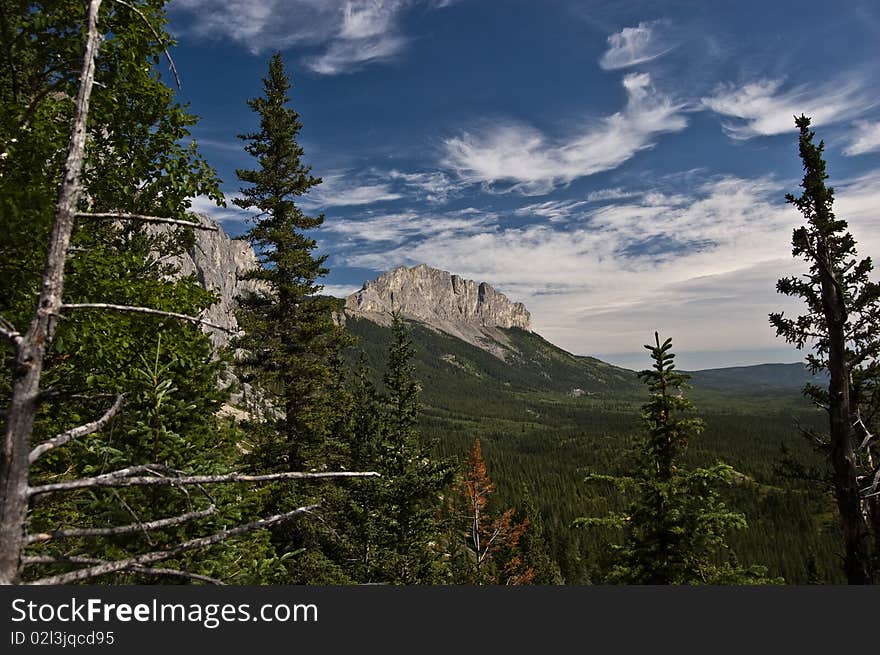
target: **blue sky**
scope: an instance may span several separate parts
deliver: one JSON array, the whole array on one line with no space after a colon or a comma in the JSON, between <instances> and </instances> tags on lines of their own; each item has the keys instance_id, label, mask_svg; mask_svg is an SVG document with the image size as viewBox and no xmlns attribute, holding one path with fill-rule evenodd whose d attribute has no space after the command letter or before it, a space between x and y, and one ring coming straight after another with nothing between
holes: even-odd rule
<instances>
[{"instance_id":1,"label":"blue sky","mask_svg":"<svg viewBox=\"0 0 880 655\"><path fill-rule=\"evenodd\" d=\"M343 296L387 268L421 262L489 283L531 309L535 330L567 350L638 368L645 364L642 348L656 329L672 337L684 368L799 360L798 354L776 338L767 321L767 312L800 308L774 292L776 278L801 269L790 256L790 235L801 216L784 203L785 192L797 192L801 172L792 115L806 113L825 142L838 215L847 219L864 255L880 256L880 6L875 2L706 2L517 0L178 0L170 5L171 29L180 43L172 52L183 79L182 97L202 119L194 134L232 198L239 187L233 170L252 165L235 135L253 128L256 120L244 102L259 93L268 57L280 49L293 81L292 105L302 116L305 159L325 182L302 199L305 210L326 213L326 223L315 234L331 268L325 288ZM193 206L216 217L233 236L245 230L247 215L196 199Z\"/></svg>"}]
</instances>

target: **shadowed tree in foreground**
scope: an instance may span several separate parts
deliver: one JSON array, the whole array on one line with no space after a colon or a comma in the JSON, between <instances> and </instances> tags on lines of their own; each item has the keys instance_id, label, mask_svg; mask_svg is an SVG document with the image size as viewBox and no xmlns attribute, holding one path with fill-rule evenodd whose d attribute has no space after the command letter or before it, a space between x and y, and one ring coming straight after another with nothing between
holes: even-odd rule
<instances>
[{"instance_id":1,"label":"shadowed tree in foreground","mask_svg":"<svg viewBox=\"0 0 880 655\"><path fill-rule=\"evenodd\" d=\"M169 369L161 364L162 340L158 341L153 369L146 360L147 393L131 433L152 446L141 454L157 456L142 463L119 461L137 449L103 448L98 464L84 466L82 453L140 402L121 393L87 394L90 402L106 401L104 414L76 427L66 427L80 413L69 408L83 399L69 383L83 378L87 388L106 373L94 360L85 364L95 370L65 369L65 363L92 349L103 356L121 351L143 356L142 345L118 337L125 323L103 324L102 317L112 313L132 321L165 318L164 333L180 340L184 325L212 325L174 305L168 309L112 302L130 296L136 282L161 297L157 290L171 291L175 302L181 289L162 281L165 274L141 226L147 222L210 230L185 219L186 199L203 192L220 198L214 177L192 149L179 144L190 116L170 100L172 92L161 84L149 65L168 43L155 26L164 22L162 0L139 3L90 1L85 9L80 2L63 3L45 15L29 5L12 15L19 36L46 30L46 41L68 51L83 48L73 58L82 65L75 71L37 61L30 73L39 91L28 99L21 84L11 83L13 104L4 113L2 127L11 144L40 131L47 156L34 162L15 153L3 173L47 178L21 195L4 180L3 209L33 219L27 226L46 238L43 264L35 266L34 281L16 279L16 294L5 294L0 334L7 344L3 365L12 378L1 387L9 395L0 463L0 583L63 584L124 571L152 576L173 576L218 583L212 578L154 565L265 527L273 526L315 509L307 504L264 518L245 520L202 537L177 531L219 511L209 485L372 475L355 473L281 471L270 475L249 476L227 471L187 472L166 464L174 445L192 445L187 434L177 435L164 424L160 406L170 404L175 384L162 376ZM90 507L103 507L92 493L99 489L140 491L146 496L158 489L177 490L185 509L176 514L166 504L145 503L150 510L171 510L171 515L146 520L133 511L130 524L67 526L72 517L91 523ZM31 532L34 507L45 511L45 499L85 491L80 511L60 514L65 525ZM102 548L95 557L87 541L144 535L152 549L133 554L125 548ZM80 272L79 253L93 276L73 275L83 290L105 290L111 298L90 298L88 302L68 302L68 274ZM100 275L120 263L143 272L143 278L111 290ZM58 454L79 447L80 458L68 456L66 469L51 479L38 467ZM57 198L42 204L46 215L28 214L33 189ZM140 363L136 361L116 370L114 384L124 385ZM27 547L70 542L50 554L26 555ZM204 362L189 373L203 382L217 368ZM52 575L23 576L27 566L51 567ZM186 333L198 353L204 346L205 335ZM52 127L64 123L65 110L72 116L69 136ZM82 329L63 333L62 318ZM16 44L27 52L34 39L20 38ZM85 249L75 240L85 234L94 237ZM44 427L63 423L52 436L44 436ZM40 249L27 242L26 262ZM85 312L96 317L79 325L75 318ZM183 297L189 307L204 300ZM193 413L184 402L178 414ZM51 512L41 520L45 525L55 518ZM0 77L6 97L8 76ZM88 230L93 221L107 228ZM55 377L58 389L45 384ZM164 531L160 544L151 538ZM139 252L130 245L147 243Z\"/></svg>"},{"instance_id":2,"label":"shadowed tree in foreground","mask_svg":"<svg viewBox=\"0 0 880 655\"><path fill-rule=\"evenodd\" d=\"M855 240L848 230L847 222L836 217L833 211L834 189L826 186L826 164L823 158L824 142L815 145L809 117L802 115L794 121L799 130L799 152L803 165L802 193L798 198L789 193L785 199L802 213L807 223L793 231L792 255L803 259L809 266L808 274L779 279L777 292L803 299L808 311L793 319L781 313L770 314L770 321L779 335L799 349L812 348L806 359L811 372L828 371L830 381L826 390L808 383L804 393L829 414L829 431L826 436L809 430L806 434L826 457L831 469L829 484L836 501L845 548L844 569L850 585L878 583L880 547L880 446L876 437L878 413L880 409L880 285L868 278L874 267L870 258L858 259Z\"/></svg>"},{"instance_id":3,"label":"shadowed tree in foreground","mask_svg":"<svg viewBox=\"0 0 880 655\"><path fill-rule=\"evenodd\" d=\"M703 431L703 420L688 416L694 405L682 394L688 387L686 374L675 370L671 339L662 342L655 332L655 344L646 346L654 362L652 369L640 372L639 376L648 386L651 400L642 407L647 434L639 450L640 467L632 477L593 475L587 480L612 482L633 499L626 514L603 518L585 518L577 521L579 526L608 526L623 529L623 543L615 548L615 562L605 581L612 583L669 585L742 584L767 582L762 567L741 568L726 542L729 530L746 528L745 516L727 508L719 496L718 488L733 482L735 472L730 466L720 463L710 468L684 469L681 459L691 440Z\"/></svg>"}]
</instances>

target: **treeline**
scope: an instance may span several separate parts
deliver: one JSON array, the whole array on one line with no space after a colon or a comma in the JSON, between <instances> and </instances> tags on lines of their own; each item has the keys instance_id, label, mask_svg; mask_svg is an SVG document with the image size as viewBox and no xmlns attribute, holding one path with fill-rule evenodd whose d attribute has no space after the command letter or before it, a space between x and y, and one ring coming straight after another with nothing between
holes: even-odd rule
<instances>
[{"instance_id":1,"label":"treeline","mask_svg":"<svg viewBox=\"0 0 880 655\"><path fill-rule=\"evenodd\" d=\"M356 340L335 319L336 303L320 294L327 270L313 236L325 217L305 215L297 200L318 184L297 141L303 124L290 105L290 81L279 54L270 60L261 95L248 101L257 126L240 137L254 167L236 171L242 187L234 203L255 213L247 234L262 264L249 275L255 290L239 298L238 332L225 350L212 347L201 314L217 299L192 276L182 278L167 261L189 248L197 225L186 211L199 194L223 203L219 180L189 137L196 118L178 103L157 68L169 45L163 0L130 3L60 0L49 12L40 4L3 2L0 140L0 321L4 438L0 468L0 582L177 582L275 584L544 584L562 583L732 584L835 580L820 525L841 525L846 580L873 582L878 570L877 442L877 285L869 281L870 260L855 261L855 241L833 215L819 146L813 146L808 119L800 119L805 196L789 199L803 212L808 225L795 233L795 251L813 265L810 277L780 282L780 291L805 297L809 313L802 319L772 318L781 335L802 347L816 340L810 365L831 372L831 390L808 389L832 419L830 439L814 421L802 427L818 453L795 447L777 468L768 463L761 417L748 419L715 410L708 420L731 423L717 434L749 433L738 442L702 440L703 423L684 396L686 378L675 370L669 340L649 346L654 368L641 374L646 389L617 369L594 362L584 383L582 362L533 341L521 341L523 359L563 371L558 392L580 383L607 393L584 398L592 425L579 424L583 410L551 394L528 394L534 380L514 376L489 354L471 354L500 386L469 394L442 385L443 377L415 356L412 329L396 315L387 341ZM743 534L753 520L790 560ZM239 385L249 385L245 408L228 405ZM572 465L583 468L577 486L570 479Z\"/></svg>"}]
</instances>

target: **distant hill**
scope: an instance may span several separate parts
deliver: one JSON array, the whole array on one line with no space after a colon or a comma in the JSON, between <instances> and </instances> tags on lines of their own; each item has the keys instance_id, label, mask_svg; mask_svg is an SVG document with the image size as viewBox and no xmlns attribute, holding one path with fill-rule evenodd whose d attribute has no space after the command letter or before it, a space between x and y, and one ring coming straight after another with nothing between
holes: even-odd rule
<instances>
[{"instance_id":1,"label":"distant hill","mask_svg":"<svg viewBox=\"0 0 880 655\"><path fill-rule=\"evenodd\" d=\"M799 391L808 382L823 384L826 378L822 375L813 376L803 363L784 364L779 363L700 370L689 372L692 386L697 389L750 394L754 393L788 391Z\"/></svg>"},{"instance_id":2,"label":"distant hill","mask_svg":"<svg viewBox=\"0 0 880 655\"><path fill-rule=\"evenodd\" d=\"M410 334L415 346L414 366L424 389L424 400L431 405L442 407L479 402L486 411L494 404L522 408L521 393L550 393L575 398L583 397L610 398L621 394L629 396L641 393L642 387L634 372L608 364L596 359L572 355L534 333L518 328L497 328L505 340L495 349L475 346L457 337L436 330L414 320L410 325ZM391 328L358 316L348 316L345 329L358 337L357 350L364 353L371 369L382 370L391 336ZM502 359L493 353L503 350L506 356Z\"/></svg>"}]
</instances>

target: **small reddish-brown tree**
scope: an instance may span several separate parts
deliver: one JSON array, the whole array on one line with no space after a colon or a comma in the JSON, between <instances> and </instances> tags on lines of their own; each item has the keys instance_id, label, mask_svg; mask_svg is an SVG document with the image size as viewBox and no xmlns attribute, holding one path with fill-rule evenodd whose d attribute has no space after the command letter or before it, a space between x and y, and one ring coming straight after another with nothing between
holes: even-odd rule
<instances>
[{"instance_id":1,"label":"small reddish-brown tree","mask_svg":"<svg viewBox=\"0 0 880 655\"><path fill-rule=\"evenodd\" d=\"M528 527L528 517L518 522L515 508L509 508L494 518L489 507L490 498L496 488L490 477L482 453L480 440L476 439L466 457L463 475L454 488L458 509L452 512L456 524L455 535L461 537L467 556L467 564L459 569L458 577L464 582L479 584L529 584L534 577L534 570L524 564L518 548L520 539Z\"/></svg>"}]
</instances>

